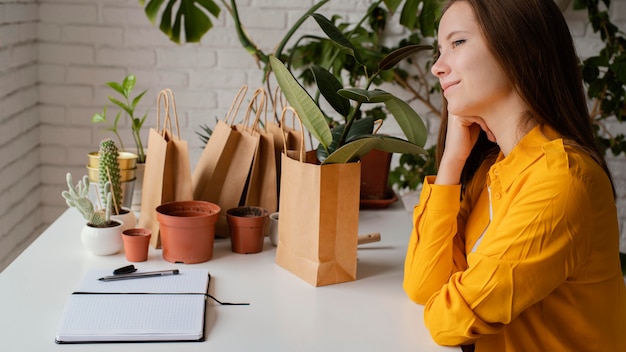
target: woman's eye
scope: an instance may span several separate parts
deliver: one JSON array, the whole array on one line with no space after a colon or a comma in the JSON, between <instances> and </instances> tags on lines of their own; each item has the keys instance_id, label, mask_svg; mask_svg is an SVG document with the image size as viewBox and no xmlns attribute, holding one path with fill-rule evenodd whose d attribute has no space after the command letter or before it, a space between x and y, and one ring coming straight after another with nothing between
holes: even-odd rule
<instances>
[{"instance_id":1,"label":"woman's eye","mask_svg":"<svg viewBox=\"0 0 626 352\"><path fill-rule=\"evenodd\" d=\"M459 39L461 40L456 40L452 42L452 47L454 48L464 43L466 41L463 39Z\"/></svg>"}]
</instances>

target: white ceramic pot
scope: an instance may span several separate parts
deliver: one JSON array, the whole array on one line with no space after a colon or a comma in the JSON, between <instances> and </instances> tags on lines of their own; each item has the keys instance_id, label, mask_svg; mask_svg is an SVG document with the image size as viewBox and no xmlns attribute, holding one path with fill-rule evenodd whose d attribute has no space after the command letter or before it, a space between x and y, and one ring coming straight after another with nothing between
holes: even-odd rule
<instances>
[{"instance_id":1,"label":"white ceramic pot","mask_svg":"<svg viewBox=\"0 0 626 352\"><path fill-rule=\"evenodd\" d=\"M136 214L128 208L124 207L122 209L127 211L126 213L118 215L111 215L112 220L120 221L124 224L123 225L122 231L136 227Z\"/></svg>"},{"instance_id":2,"label":"white ceramic pot","mask_svg":"<svg viewBox=\"0 0 626 352\"><path fill-rule=\"evenodd\" d=\"M270 222L269 231L269 236L271 243L275 246L279 245L278 244L278 233L279 213L275 212L269 215Z\"/></svg>"},{"instance_id":3,"label":"white ceramic pot","mask_svg":"<svg viewBox=\"0 0 626 352\"><path fill-rule=\"evenodd\" d=\"M123 246L122 238L121 236L123 224L121 221L115 221L119 223L117 226L105 228L99 228L90 226L85 224L81 232L81 240L86 249L93 253L95 255L111 255L120 251Z\"/></svg>"}]
</instances>

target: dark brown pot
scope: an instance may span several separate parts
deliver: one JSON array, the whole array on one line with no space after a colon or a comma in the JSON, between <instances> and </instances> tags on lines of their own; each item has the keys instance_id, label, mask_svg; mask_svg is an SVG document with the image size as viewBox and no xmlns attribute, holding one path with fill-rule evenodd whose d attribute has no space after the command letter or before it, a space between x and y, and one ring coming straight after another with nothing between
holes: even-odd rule
<instances>
[{"instance_id":1,"label":"dark brown pot","mask_svg":"<svg viewBox=\"0 0 626 352\"><path fill-rule=\"evenodd\" d=\"M205 262L212 258L215 233L215 227L220 209L219 205L209 202L208 201L181 201L165 203L156 208L160 229L163 252L163 258L169 262L189 264Z\"/></svg>"},{"instance_id":2,"label":"dark brown pot","mask_svg":"<svg viewBox=\"0 0 626 352\"><path fill-rule=\"evenodd\" d=\"M228 209L226 213L230 231L231 243L231 248L233 252L243 254L248 254L261 252L263 248L263 243L269 216L269 211L261 207L247 206Z\"/></svg>"},{"instance_id":3,"label":"dark brown pot","mask_svg":"<svg viewBox=\"0 0 626 352\"><path fill-rule=\"evenodd\" d=\"M388 195L388 180L390 169L390 165L392 157L392 153L385 152L378 150L372 150L361 159L361 178L360 199L385 199Z\"/></svg>"}]
</instances>

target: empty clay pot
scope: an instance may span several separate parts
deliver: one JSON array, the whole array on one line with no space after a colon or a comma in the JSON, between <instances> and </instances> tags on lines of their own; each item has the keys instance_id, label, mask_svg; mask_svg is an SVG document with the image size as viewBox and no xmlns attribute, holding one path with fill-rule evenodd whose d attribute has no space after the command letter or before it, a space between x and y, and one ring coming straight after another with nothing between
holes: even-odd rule
<instances>
[{"instance_id":1,"label":"empty clay pot","mask_svg":"<svg viewBox=\"0 0 626 352\"><path fill-rule=\"evenodd\" d=\"M257 253L262 251L269 213L268 210L261 207L249 206L228 209L226 213L230 231L231 243L231 248L233 252L243 254Z\"/></svg>"},{"instance_id":2,"label":"empty clay pot","mask_svg":"<svg viewBox=\"0 0 626 352\"><path fill-rule=\"evenodd\" d=\"M142 228L131 228L123 231L122 234L122 238L124 245L125 253L126 257L129 262L142 262L147 260L149 245L152 233L150 229Z\"/></svg>"},{"instance_id":3,"label":"empty clay pot","mask_svg":"<svg viewBox=\"0 0 626 352\"><path fill-rule=\"evenodd\" d=\"M160 225L160 232L164 259L168 262L189 264L205 262L212 258L215 233L215 225L221 208L216 204L204 201L180 201L165 203L156 208L158 221Z\"/></svg>"}]
</instances>

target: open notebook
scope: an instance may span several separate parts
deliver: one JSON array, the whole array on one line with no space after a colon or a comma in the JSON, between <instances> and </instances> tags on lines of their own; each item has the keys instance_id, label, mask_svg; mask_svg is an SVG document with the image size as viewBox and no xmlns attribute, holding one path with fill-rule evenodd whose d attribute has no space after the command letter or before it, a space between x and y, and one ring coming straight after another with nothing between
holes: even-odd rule
<instances>
[{"instance_id":1,"label":"open notebook","mask_svg":"<svg viewBox=\"0 0 626 352\"><path fill-rule=\"evenodd\" d=\"M119 342L144 341L202 341L204 337L204 326L206 303L210 279L208 269L182 269L179 275L173 275L117 281L100 281L99 278L111 274L100 270L89 271L75 292L68 299L58 328L56 343Z\"/></svg>"}]
</instances>

